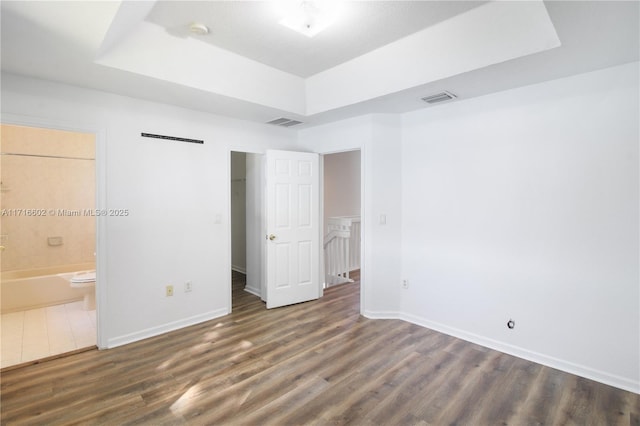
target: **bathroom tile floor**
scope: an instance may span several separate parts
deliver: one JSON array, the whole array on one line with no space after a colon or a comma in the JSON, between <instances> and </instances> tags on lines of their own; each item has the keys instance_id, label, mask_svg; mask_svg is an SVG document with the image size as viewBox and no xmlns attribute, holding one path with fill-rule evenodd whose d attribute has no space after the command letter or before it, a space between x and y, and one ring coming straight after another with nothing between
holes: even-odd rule
<instances>
[{"instance_id":1,"label":"bathroom tile floor","mask_svg":"<svg viewBox=\"0 0 640 426\"><path fill-rule=\"evenodd\" d=\"M5 367L91 346L96 345L96 310L88 311L83 310L83 301L5 314L0 315L1 326L0 343L0 367Z\"/></svg>"}]
</instances>

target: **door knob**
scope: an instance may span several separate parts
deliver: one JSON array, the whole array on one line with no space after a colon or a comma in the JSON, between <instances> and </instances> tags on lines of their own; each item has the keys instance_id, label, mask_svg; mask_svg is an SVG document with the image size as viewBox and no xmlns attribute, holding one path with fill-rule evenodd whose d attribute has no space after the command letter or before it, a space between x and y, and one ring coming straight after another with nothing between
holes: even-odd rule
<instances>
[{"instance_id":1,"label":"door knob","mask_svg":"<svg viewBox=\"0 0 640 426\"><path fill-rule=\"evenodd\" d=\"M276 238L277 237L273 234L270 234L268 237L268 238L270 241L274 241Z\"/></svg>"}]
</instances>

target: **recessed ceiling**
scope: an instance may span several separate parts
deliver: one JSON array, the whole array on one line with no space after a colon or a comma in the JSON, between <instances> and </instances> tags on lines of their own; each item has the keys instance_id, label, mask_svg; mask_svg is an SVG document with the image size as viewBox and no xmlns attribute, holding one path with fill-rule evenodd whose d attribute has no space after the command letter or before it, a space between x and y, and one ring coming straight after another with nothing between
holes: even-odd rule
<instances>
[{"instance_id":1,"label":"recessed ceiling","mask_svg":"<svg viewBox=\"0 0 640 426\"><path fill-rule=\"evenodd\" d=\"M0 4L1 62L3 79L11 74L52 81L263 123L282 117L303 122L296 129L371 113L402 113L429 106L420 98L447 90L459 96L453 102L491 93L640 60L640 1L504 1L490 2L422 1L411 2L379 1L346 2L357 11L358 18L351 25L339 24L309 39L277 24L278 20L264 9L268 2L218 1L23 1L1 0ZM188 34L188 26L195 20L209 26L211 33L203 38ZM21 83L26 91L38 85L35 81L11 78L11 84L2 84L3 93ZM163 21L163 12L176 21ZM273 33L263 26L274 25ZM212 19L207 10L216 10Z\"/></svg>"},{"instance_id":2,"label":"recessed ceiling","mask_svg":"<svg viewBox=\"0 0 640 426\"><path fill-rule=\"evenodd\" d=\"M302 77L307 77L328 69L476 7L482 5L486 1L343 1L340 17L328 28L311 39L278 24L280 18L275 1L161 1L156 3L145 20L165 28L171 34L182 38L190 36L189 25L195 21L208 26L210 33L197 39L283 71Z\"/></svg>"}]
</instances>

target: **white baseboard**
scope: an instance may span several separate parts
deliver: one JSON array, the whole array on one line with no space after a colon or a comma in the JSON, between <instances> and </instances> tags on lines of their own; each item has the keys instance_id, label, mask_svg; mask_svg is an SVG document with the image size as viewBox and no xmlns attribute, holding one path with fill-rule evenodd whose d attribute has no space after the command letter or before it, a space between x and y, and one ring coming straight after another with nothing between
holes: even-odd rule
<instances>
[{"instance_id":1,"label":"white baseboard","mask_svg":"<svg viewBox=\"0 0 640 426\"><path fill-rule=\"evenodd\" d=\"M414 315L406 314L400 314L399 316L391 318L397 318L467 341L514 356L592 380L635 393L640 395L640 381L636 381L594 369L581 365L535 352L516 346L471 333L435 322Z\"/></svg>"},{"instance_id":2,"label":"white baseboard","mask_svg":"<svg viewBox=\"0 0 640 426\"><path fill-rule=\"evenodd\" d=\"M241 267L233 265L232 264L231 269L234 271L244 274L246 274L246 268Z\"/></svg>"},{"instance_id":3,"label":"white baseboard","mask_svg":"<svg viewBox=\"0 0 640 426\"><path fill-rule=\"evenodd\" d=\"M227 308L223 308L217 310L194 316L155 327L150 328L133 333L108 339L107 344L107 349L113 348L135 342L141 340L159 335L196 324L214 319L228 314L229 312Z\"/></svg>"},{"instance_id":4,"label":"white baseboard","mask_svg":"<svg viewBox=\"0 0 640 426\"><path fill-rule=\"evenodd\" d=\"M250 285L246 285L244 289L246 292L250 293L259 297L261 297L261 293L260 289L253 287L248 286Z\"/></svg>"},{"instance_id":5,"label":"white baseboard","mask_svg":"<svg viewBox=\"0 0 640 426\"><path fill-rule=\"evenodd\" d=\"M378 311L364 310L360 313L365 317L371 319L402 319L400 312L390 311Z\"/></svg>"}]
</instances>

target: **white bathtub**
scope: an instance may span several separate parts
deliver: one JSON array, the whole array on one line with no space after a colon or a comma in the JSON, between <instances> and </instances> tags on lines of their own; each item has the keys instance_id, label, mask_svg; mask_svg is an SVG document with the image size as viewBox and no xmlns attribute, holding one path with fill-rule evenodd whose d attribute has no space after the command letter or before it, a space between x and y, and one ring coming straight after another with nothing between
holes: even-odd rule
<instances>
[{"instance_id":1,"label":"white bathtub","mask_svg":"<svg viewBox=\"0 0 640 426\"><path fill-rule=\"evenodd\" d=\"M1 296L0 313L6 313L37 308L83 300L83 293L80 289L71 288L68 280L58 274L72 273L95 269L95 263L86 263L28 270L2 272L0 286Z\"/></svg>"}]
</instances>

